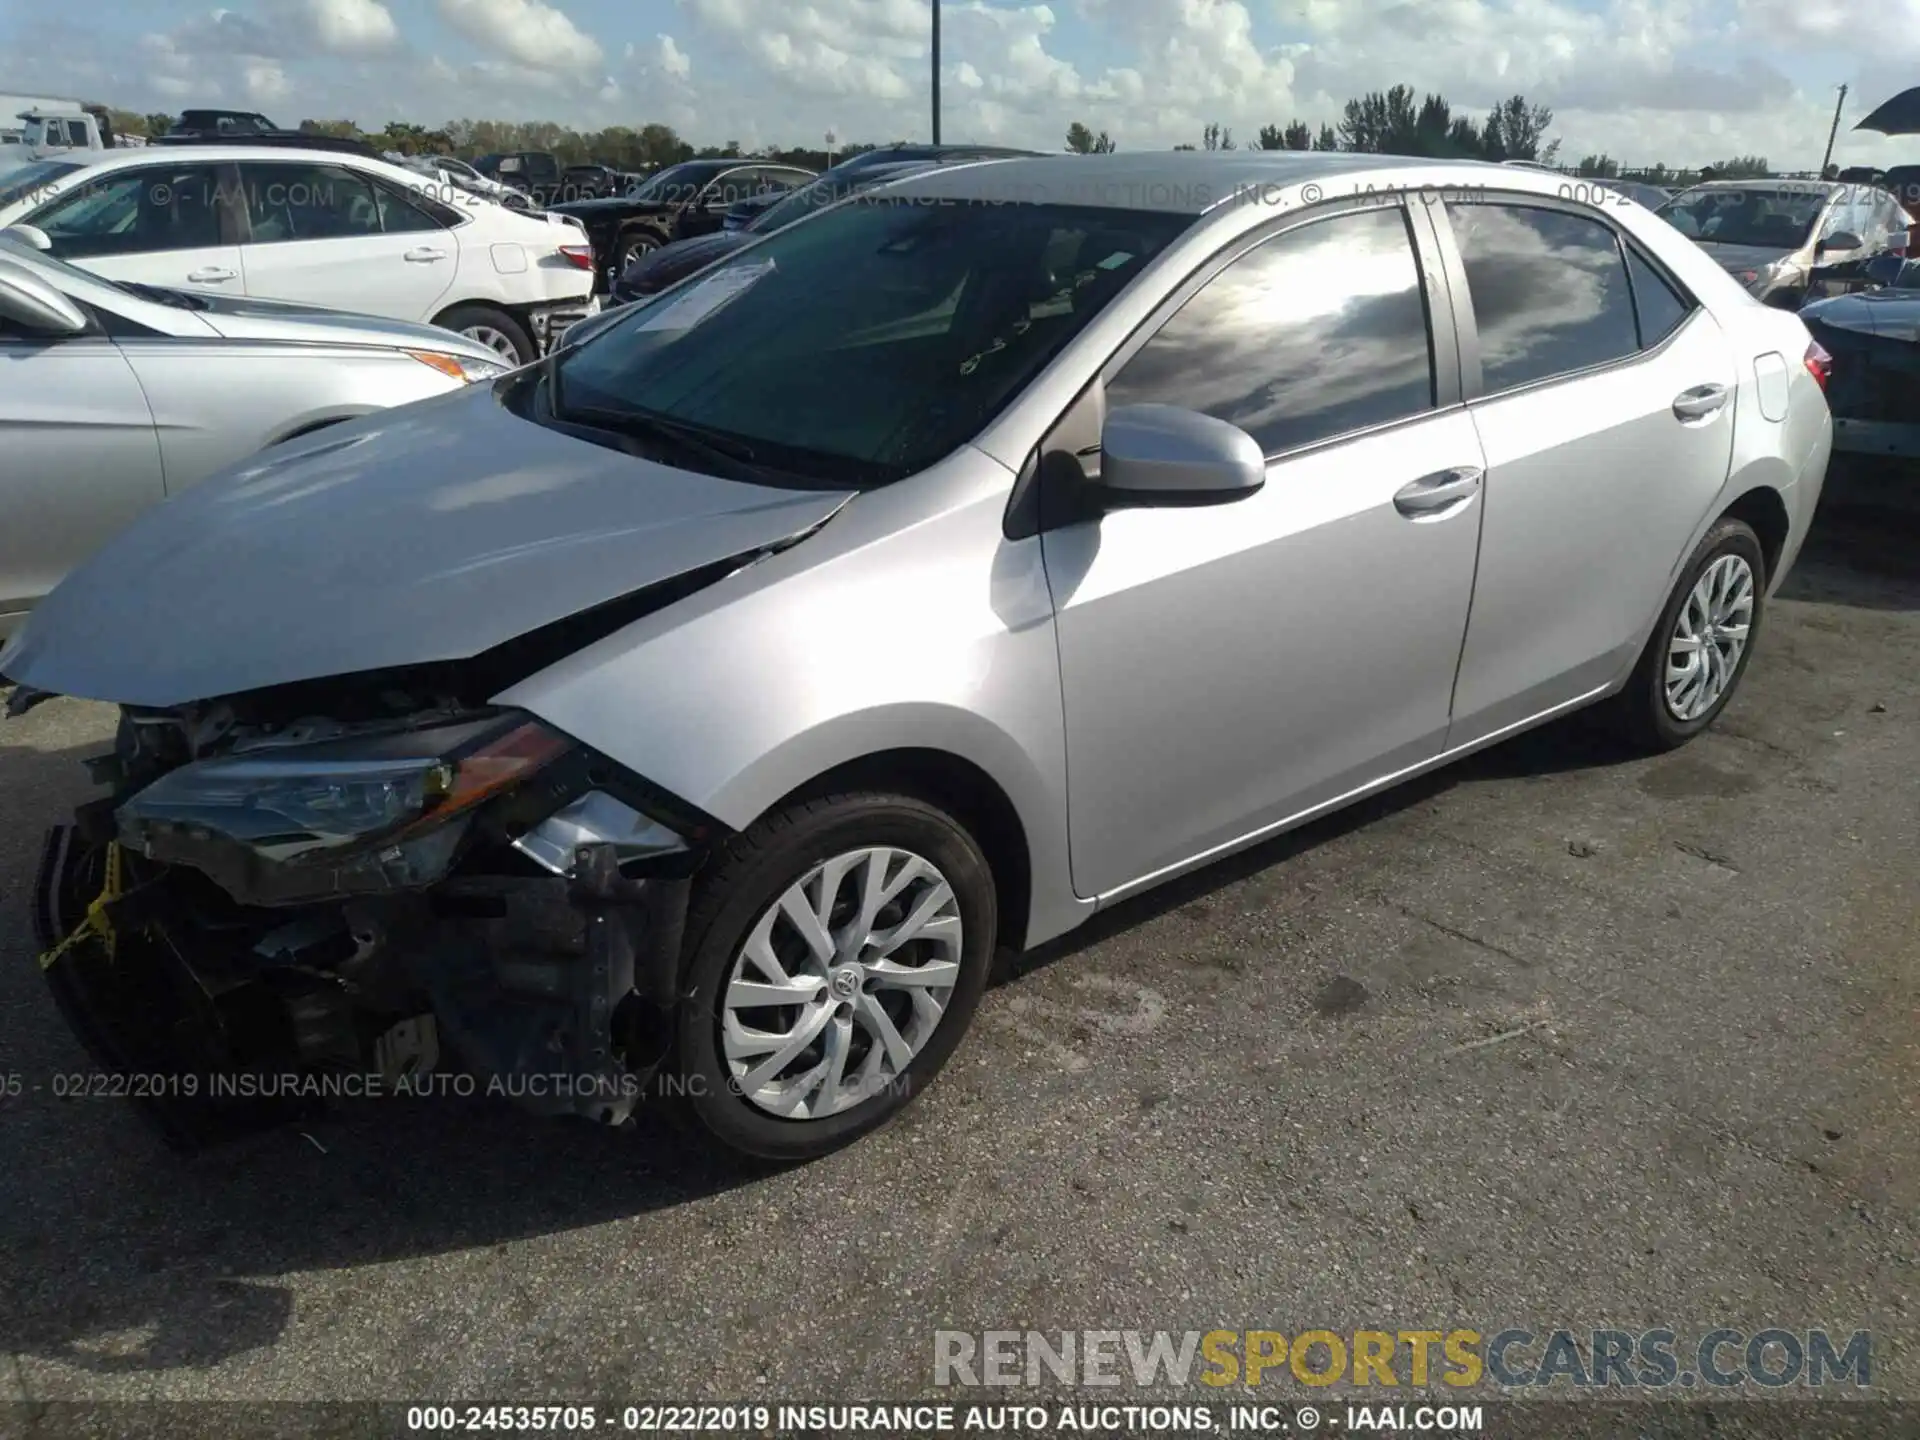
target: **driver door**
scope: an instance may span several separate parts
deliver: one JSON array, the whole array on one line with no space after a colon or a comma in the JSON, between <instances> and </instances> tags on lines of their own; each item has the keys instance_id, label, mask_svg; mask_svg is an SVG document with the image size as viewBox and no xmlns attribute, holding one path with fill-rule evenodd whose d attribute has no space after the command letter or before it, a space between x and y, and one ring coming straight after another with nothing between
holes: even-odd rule
<instances>
[{"instance_id":1,"label":"driver door","mask_svg":"<svg viewBox=\"0 0 1920 1440\"><path fill-rule=\"evenodd\" d=\"M232 166L154 164L120 168L53 200L24 219L49 234L52 254L110 279L213 294L243 294L241 258L232 201L235 189Z\"/></svg>"},{"instance_id":2,"label":"driver door","mask_svg":"<svg viewBox=\"0 0 1920 1440\"><path fill-rule=\"evenodd\" d=\"M1108 367L1104 404L1173 403L1235 423L1255 437L1269 457L1263 490L1219 507L1122 510L1043 532L1043 552L1055 606L1067 735L1072 879L1079 895L1111 900L1443 753L1472 592L1480 521L1481 444L1458 396L1448 292L1424 266L1406 210L1376 204L1291 225L1219 268L1139 348Z\"/></svg>"}]
</instances>

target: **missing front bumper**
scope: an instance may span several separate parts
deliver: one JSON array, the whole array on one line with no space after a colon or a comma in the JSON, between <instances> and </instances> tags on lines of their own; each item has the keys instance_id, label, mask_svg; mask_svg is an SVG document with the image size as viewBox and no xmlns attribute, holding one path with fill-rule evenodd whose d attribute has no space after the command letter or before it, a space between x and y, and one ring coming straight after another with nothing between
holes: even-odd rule
<instances>
[{"instance_id":1,"label":"missing front bumper","mask_svg":"<svg viewBox=\"0 0 1920 1440\"><path fill-rule=\"evenodd\" d=\"M431 1093L495 1095L534 1113L578 1115L614 1125L628 1119L669 1050L689 881L674 877L627 878L611 844L582 846L565 876L456 876L424 892L337 902L288 913L223 906L214 887L189 869L157 865L64 826L48 835L34 895L43 970L63 1017L94 1058L177 1149L192 1150L315 1114L330 1098ZM458 1087L421 1088L436 1069L461 1079Z\"/></svg>"}]
</instances>

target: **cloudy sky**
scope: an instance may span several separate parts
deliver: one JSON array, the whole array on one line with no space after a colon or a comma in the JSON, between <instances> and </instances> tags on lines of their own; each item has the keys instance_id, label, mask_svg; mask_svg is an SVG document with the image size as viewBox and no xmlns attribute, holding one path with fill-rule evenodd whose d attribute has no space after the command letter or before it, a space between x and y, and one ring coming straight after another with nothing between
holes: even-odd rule
<instances>
[{"instance_id":1,"label":"cloudy sky","mask_svg":"<svg viewBox=\"0 0 1920 1440\"><path fill-rule=\"evenodd\" d=\"M1839 83L1852 85L1836 159L1847 164L1920 160L1920 137L1895 142L1847 131L1871 106L1920 78L1920 0L1052 0L943 0L944 136L1058 149L1071 120L1106 129L1127 150L1193 142L1211 119L1248 138L1264 123L1335 120L1346 97L1403 81L1477 113L1516 90L1553 107L1566 156L1602 150L1627 163L1689 164L1754 151L1795 170L1818 164ZM135 0L118 8L0 0L0 89L76 95L136 110L175 110L188 103L257 106L285 125L307 117L438 123L453 118L550 119L585 128L663 120L697 143L819 143L830 129L843 140L923 137L928 129L929 0L234 0L222 9L189 0Z\"/></svg>"}]
</instances>

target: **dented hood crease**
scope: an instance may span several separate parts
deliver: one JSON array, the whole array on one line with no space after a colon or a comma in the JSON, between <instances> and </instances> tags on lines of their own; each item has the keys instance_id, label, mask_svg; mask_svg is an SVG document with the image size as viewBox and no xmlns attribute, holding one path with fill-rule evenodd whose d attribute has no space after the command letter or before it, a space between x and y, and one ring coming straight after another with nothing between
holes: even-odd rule
<instances>
[{"instance_id":1,"label":"dented hood crease","mask_svg":"<svg viewBox=\"0 0 1920 1440\"><path fill-rule=\"evenodd\" d=\"M332 428L192 487L145 515L54 589L0 654L0 674L26 687L88 699L160 707L334 675L468 658L537 628L695 570L806 534L840 509L851 493L787 490L678 470L546 429L504 410L488 386L477 387Z\"/></svg>"}]
</instances>

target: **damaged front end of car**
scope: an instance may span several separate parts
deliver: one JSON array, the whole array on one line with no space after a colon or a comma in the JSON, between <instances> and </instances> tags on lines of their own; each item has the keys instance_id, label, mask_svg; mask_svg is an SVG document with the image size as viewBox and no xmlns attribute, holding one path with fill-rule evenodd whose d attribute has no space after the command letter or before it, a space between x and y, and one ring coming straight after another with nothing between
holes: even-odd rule
<instances>
[{"instance_id":1,"label":"damaged front end of car","mask_svg":"<svg viewBox=\"0 0 1920 1440\"><path fill-rule=\"evenodd\" d=\"M624 1121L668 1053L690 876L722 827L526 713L461 699L427 673L350 677L167 710L123 707L116 747L90 764L109 792L49 835L35 891L43 970L65 1017L104 1069L137 1082L126 1087L178 1148L191 1149L311 1113L316 1096L406 1092L437 1071L452 1071L532 1111Z\"/></svg>"}]
</instances>

